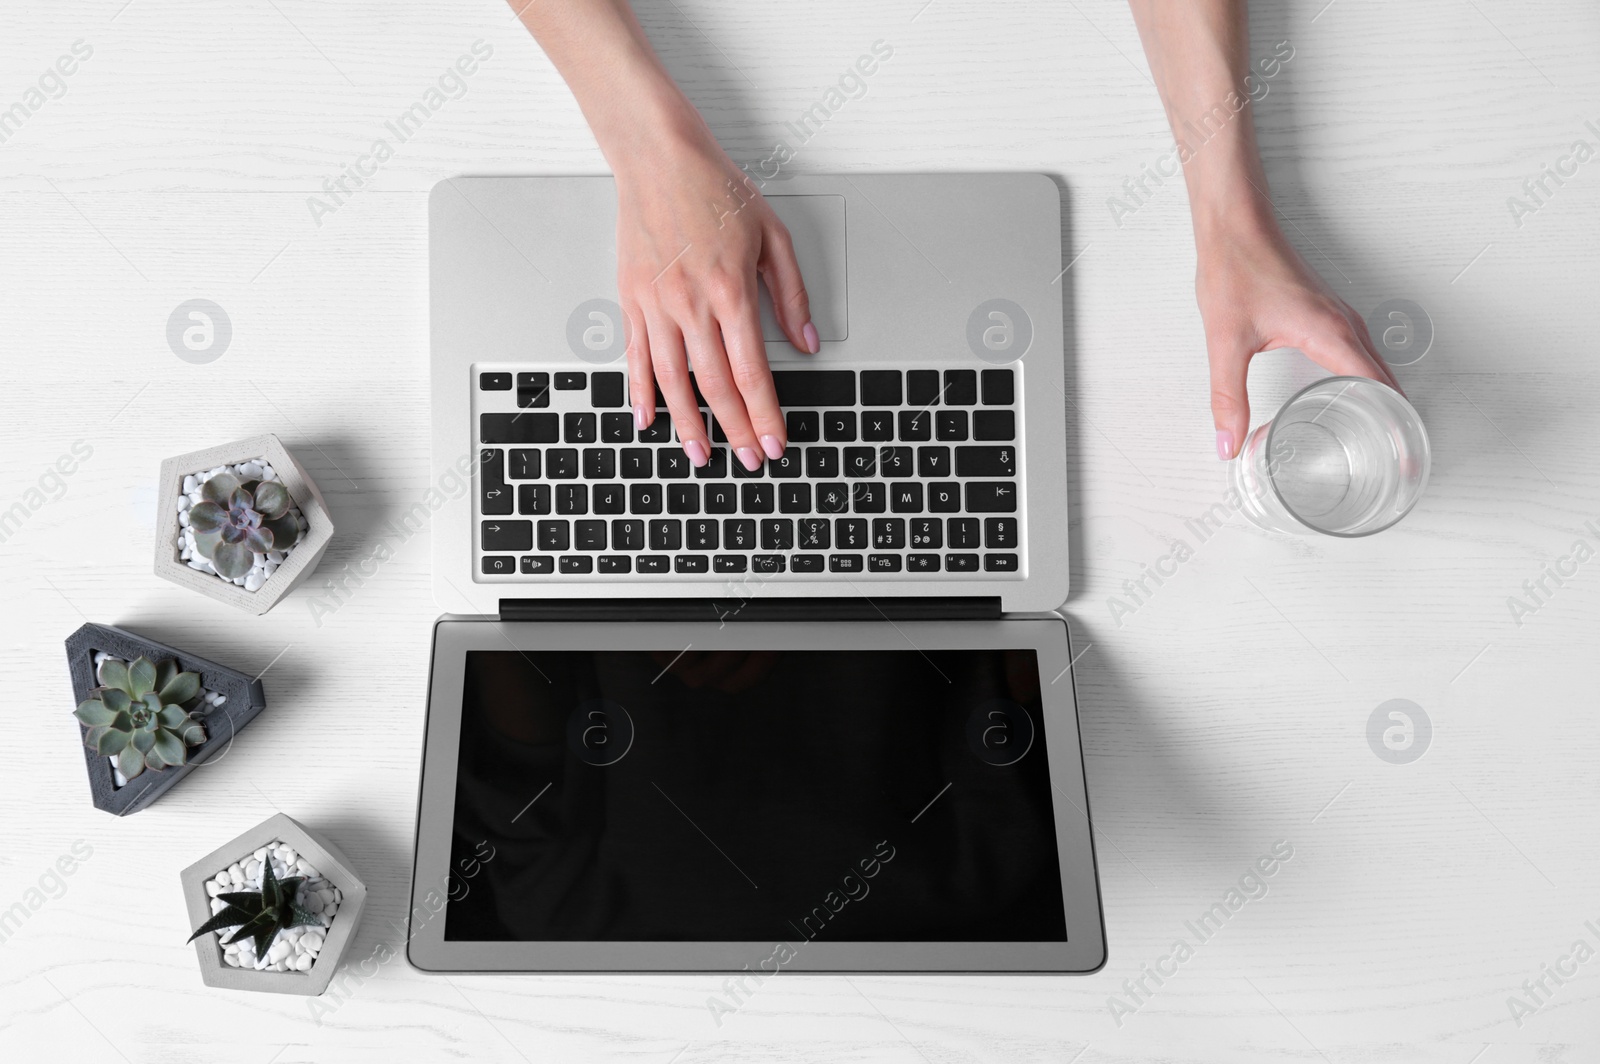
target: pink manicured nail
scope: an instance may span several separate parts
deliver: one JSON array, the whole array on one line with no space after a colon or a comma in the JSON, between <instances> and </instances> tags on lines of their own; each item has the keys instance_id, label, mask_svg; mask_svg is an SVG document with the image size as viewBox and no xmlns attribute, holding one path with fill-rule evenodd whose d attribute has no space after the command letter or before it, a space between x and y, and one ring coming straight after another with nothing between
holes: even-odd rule
<instances>
[{"instance_id":1,"label":"pink manicured nail","mask_svg":"<svg viewBox=\"0 0 1600 1064\"><path fill-rule=\"evenodd\" d=\"M708 461L708 451L706 445L698 440L691 440L683 444L683 448L690 460L692 465L697 468L705 466Z\"/></svg>"},{"instance_id":2,"label":"pink manicured nail","mask_svg":"<svg viewBox=\"0 0 1600 1064\"><path fill-rule=\"evenodd\" d=\"M746 469L753 472L760 468L763 460L753 447L742 447L737 449L736 454Z\"/></svg>"},{"instance_id":3,"label":"pink manicured nail","mask_svg":"<svg viewBox=\"0 0 1600 1064\"><path fill-rule=\"evenodd\" d=\"M813 323L809 321L802 327L802 335L809 353L816 354L820 349L820 342L819 335Z\"/></svg>"},{"instance_id":4,"label":"pink manicured nail","mask_svg":"<svg viewBox=\"0 0 1600 1064\"><path fill-rule=\"evenodd\" d=\"M1227 430L1219 430L1216 434L1216 444L1219 459L1226 460L1232 458L1234 445L1233 434Z\"/></svg>"},{"instance_id":5,"label":"pink manicured nail","mask_svg":"<svg viewBox=\"0 0 1600 1064\"><path fill-rule=\"evenodd\" d=\"M774 435L764 435L759 438L764 451L769 459L776 460L782 457L784 453L784 445Z\"/></svg>"},{"instance_id":6,"label":"pink manicured nail","mask_svg":"<svg viewBox=\"0 0 1600 1064\"><path fill-rule=\"evenodd\" d=\"M633 407L636 429L642 430L648 427L649 421L647 408L641 404Z\"/></svg>"}]
</instances>

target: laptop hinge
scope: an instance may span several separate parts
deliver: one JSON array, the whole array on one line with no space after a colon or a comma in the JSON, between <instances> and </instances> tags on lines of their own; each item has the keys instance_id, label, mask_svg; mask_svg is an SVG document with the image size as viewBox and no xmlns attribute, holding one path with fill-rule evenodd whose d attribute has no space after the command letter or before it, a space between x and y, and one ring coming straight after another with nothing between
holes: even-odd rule
<instances>
[{"instance_id":1,"label":"laptop hinge","mask_svg":"<svg viewBox=\"0 0 1600 1064\"><path fill-rule=\"evenodd\" d=\"M868 599L858 597L802 598L763 597L716 599L606 599L602 600L500 599L499 618L504 621L595 621L618 622L680 621L848 621L909 620L988 620L1001 618L1000 597L954 596Z\"/></svg>"}]
</instances>

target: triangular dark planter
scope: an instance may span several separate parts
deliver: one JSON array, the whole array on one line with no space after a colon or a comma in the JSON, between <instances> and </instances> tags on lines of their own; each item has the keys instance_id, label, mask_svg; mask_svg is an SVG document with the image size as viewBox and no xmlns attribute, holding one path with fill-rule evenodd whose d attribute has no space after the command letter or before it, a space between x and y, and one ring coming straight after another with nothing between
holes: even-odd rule
<instances>
[{"instance_id":1,"label":"triangular dark planter","mask_svg":"<svg viewBox=\"0 0 1600 1064\"><path fill-rule=\"evenodd\" d=\"M142 655L156 661L174 657L182 670L200 673L203 686L225 695L225 702L206 716L207 741L190 751L186 765L144 771L121 788L116 787L108 759L83 745L88 728L69 716L76 728L79 745L84 755L94 806L119 817L143 810L193 770L229 747L238 733L266 706L262 683L244 673L113 626L86 623L65 641L74 692L73 708L85 700L98 685L93 658L96 651L129 661Z\"/></svg>"}]
</instances>

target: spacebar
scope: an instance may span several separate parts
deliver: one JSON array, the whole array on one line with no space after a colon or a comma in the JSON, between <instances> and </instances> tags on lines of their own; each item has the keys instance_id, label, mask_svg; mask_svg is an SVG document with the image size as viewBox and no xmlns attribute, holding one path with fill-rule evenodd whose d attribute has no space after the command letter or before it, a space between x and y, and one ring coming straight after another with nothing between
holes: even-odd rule
<instances>
[{"instance_id":1,"label":"spacebar","mask_svg":"<svg viewBox=\"0 0 1600 1064\"><path fill-rule=\"evenodd\" d=\"M855 406L855 372L847 370L781 370L772 372L780 405L786 407Z\"/></svg>"}]
</instances>

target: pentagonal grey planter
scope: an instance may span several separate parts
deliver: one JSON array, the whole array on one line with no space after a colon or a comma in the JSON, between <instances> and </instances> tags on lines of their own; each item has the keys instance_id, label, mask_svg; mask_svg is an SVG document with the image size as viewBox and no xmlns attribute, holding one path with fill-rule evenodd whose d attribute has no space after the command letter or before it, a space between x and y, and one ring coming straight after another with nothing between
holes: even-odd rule
<instances>
[{"instance_id":1,"label":"pentagonal grey planter","mask_svg":"<svg viewBox=\"0 0 1600 1064\"><path fill-rule=\"evenodd\" d=\"M223 959L224 951L216 934L210 932L193 940L204 984L209 986L272 993L319 995L327 989L356 930L366 899L366 889L347 859L329 840L280 812L184 869L180 876L192 930L211 918L211 901L204 884L219 871L275 840L287 843L342 892L343 899L325 935L324 944L315 964L306 972L273 972L231 967Z\"/></svg>"},{"instance_id":2,"label":"pentagonal grey planter","mask_svg":"<svg viewBox=\"0 0 1600 1064\"><path fill-rule=\"evenodd\" d=\"M264 614L310 575L323 555L335 531L323 496L303 467L274 434L270 433L166 459L161 466L157 496L158 509L154 567L156 575L252 614ZM252 592L218 578L213 573L196 570L182 560L177 542L178 527L177 503L186 476L263 456L270 464L309 523L304 537L259 589Z\"/></svg>"},{"instance_id":3,"label":"pentagonal grey planter","mask_svg":"<svg viewBox=\"0 0 1600 1064\"><path fill-rule=\"evenodd\" d=\"M108 758L82 744L89 728L70 716L83 752L94 806L121 817L142 810L207 761L228 749L237 735L267 705L261 680L225 666L116 627L87 623L66 639L66 652L75 695L73 707L90 698L98 683L93 655L99 651L130 662L143 655L155 662L173 657L182 670L200 673L202 686L225 695L225 701L205 716L207 741L189 751L186 765L146 771L118 788Z\"/></svg>"}]
</instances>

